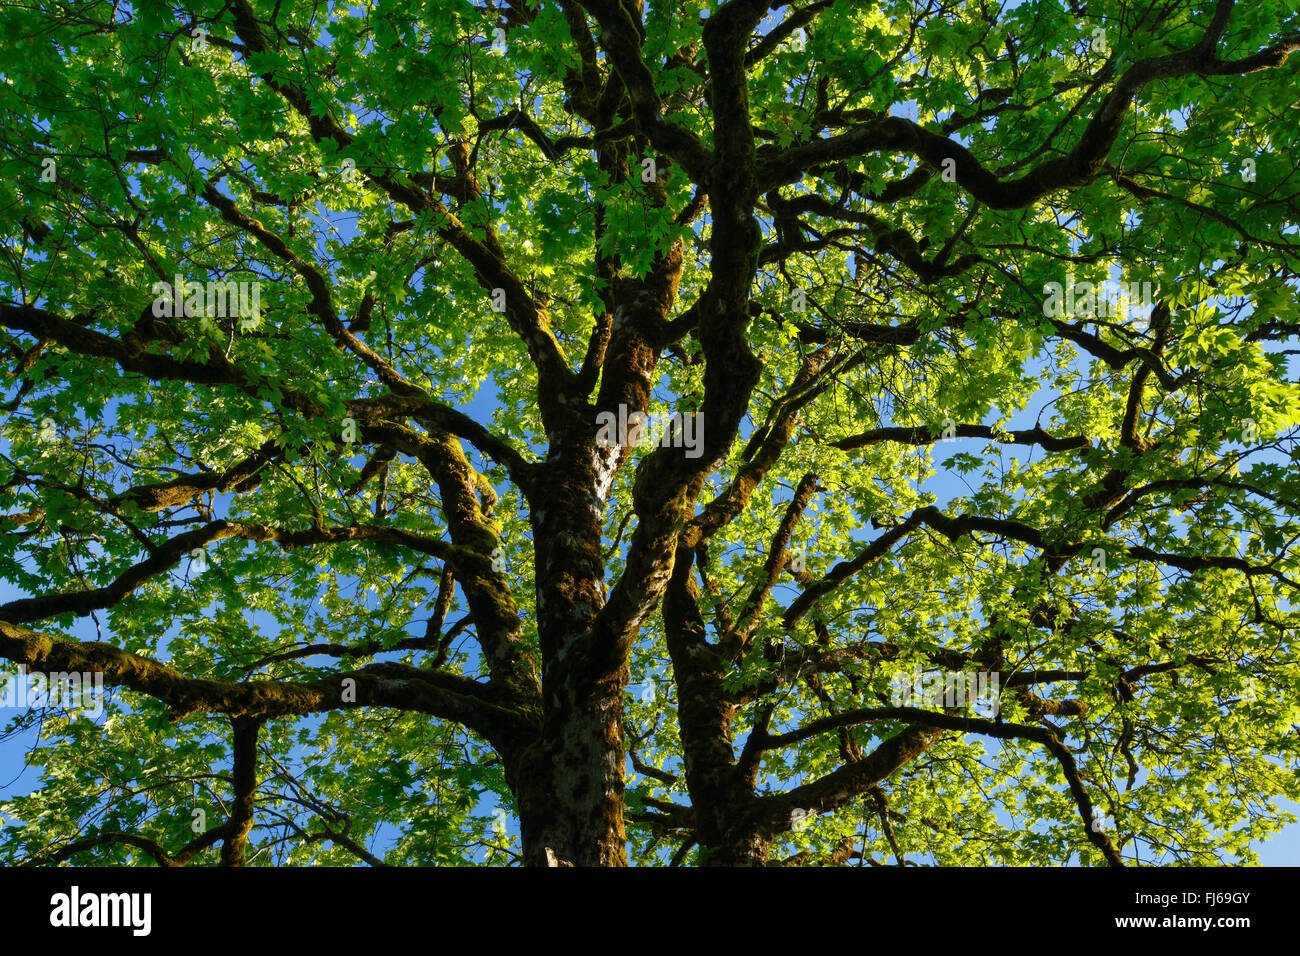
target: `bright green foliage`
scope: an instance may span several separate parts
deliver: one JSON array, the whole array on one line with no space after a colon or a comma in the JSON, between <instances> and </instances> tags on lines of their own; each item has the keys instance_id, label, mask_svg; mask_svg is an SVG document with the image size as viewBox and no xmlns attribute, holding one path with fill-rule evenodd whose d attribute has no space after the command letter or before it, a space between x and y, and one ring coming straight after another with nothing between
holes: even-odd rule
<instances>
[{"instance_id":1,"label":"bright green foliage","mask_svg":"<svg viewBox=\"0 0 1300 956\"><path fill-rule=\"evenodd\" d=\"M1222 64L1300 42L1288 3L986 3L776 3L749 40L748 103L758 166L843 136L861 140L764 183L753 212L763 237L746 340L763 366L734 445L682 517L688 522L744 470L746 445L777 423L810 355L829 350L793 432L737 517L708 537L697 597L711 640L720 639L777 554L779 577L750 640L724 664L737 756L757 720L775 735L860 708L889 708L894 675L953 655L1002 677L1001 722L1057 733L1124 862L1242 863L1288 820L1277 799L1298 799L1300 672L1295 656L1300 386L1288 360L1300 333L1296 169L1300 56L1240 69L1173 71L1137 84L1109 148L1080 181L1017 204L1008 185L1077 150L1127 69L1198 45L1219 9L1231 9L1213 52ZM616 289L679 249L684 260L670 322L703 297L714 277L711 213L679 215L709 189L626 112L624 129L596 130L571 107L572 75L614 70L606 48L584 65L575 19L602 45L606 31L582 3L366 2L312 5L252 2L268 50L252 50L235 20L243 4L200 3L195 21L165 5L51 4L0 9L0 104L0 330L6 373L0 485L2 600L105 589L169 541L218 519L299 533L367 525L500 557L531 657L539 666L538 569L530 507L503 461L461 423L447 424L481 481L486 548L454 540L444 491L409 448L376 458L409 416L387 408L344 445L345 420L399 392L322 318L327 311L418 396L469 416L532 463L549 460L533 335L552 340L576 373ZM477 626L448 558L392 539L281 543L240 533L189 548L85 619L69 607L15 621L42 632L103 641L206 681L311 681L389 661L487 681ZM478 732L423 711L366 707L271 718L261 730L250 864L517 862L519 830L493 831L492 808L518 812L499 753ZM873 788L772 835L771 860L961 864L1103 864L1058 757L1034 740L949 731ZM40 791L1 803L0 859L40 858L99 834L134 832L174 852L231 811L230 721L216 712L185 713L135 690L112 690L107 722L53 712L41 724ZM673 668L658 611L638 624L623 715L626 746L658 775L627 770L628 859L644 865L707 858L664 804L690 805ZM687 1L643 10L641 48L664 116L711 151L716 126L701 28L722 4ZM858 720L766 752L756 775L759 800L830 775L915 723L906 714ZM156 281L261 282L258 319L146 319ZM653 371L651 413L708 407L699 326L676 336ZM493 242L547 320L525 336L451 233ZM601 520L607 589L627 570L640 448L615 477ZM1150 283L1156 307L1048 315L1045 285ZM156 510L122 494L129 488L229 470L260 455L254 478ZM983 200L963 160L953 181L889 116L964 148L994 180ZM792 616L799 595L914 515L936 516L916 518L896 543ZM802 476L818 483L785 548L772 545ZM105 841L78 862L151 863L140 847ZM347 135L321 135L284 89ZM438 201L422 209L396 199L388 182ZM20 305L66 320L33 332ZM789 16L801 27L774 46L764 39ZM138 355L167 356L169 371L129 366ZM603 143L621 143L618 162L601 164ZM194 859L218 862L217 841Z\"/></svg>"}]
</instances>

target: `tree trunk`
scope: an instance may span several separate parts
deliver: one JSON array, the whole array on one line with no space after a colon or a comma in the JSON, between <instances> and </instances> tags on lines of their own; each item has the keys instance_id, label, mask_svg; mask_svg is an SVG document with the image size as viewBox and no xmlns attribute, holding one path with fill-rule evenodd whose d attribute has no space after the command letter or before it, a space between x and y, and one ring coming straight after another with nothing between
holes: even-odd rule
<instances>
[{"instance_id":1,"label":"tree trunk","mask_svg":"<svg viewBox=\"0 0 1300 956\"><path fill-rule=\"evenodd\" d=\"M544 738L526 751L510 781L519 805L524 863L530 866L627 866L626 839L623 817L624 782L623 773L624 754L621 723L623 683L621 678L608 678L599 682L574 685L573 694L549 688ZM557 707L549 698L555 694L562 699Z\"/></svg>"},{"instance_id":2,"label":"tree trunk","mask_svg":"<svg viewBox=\"0 0 1300 956\"><path fill-rule=\"evenodd\" d=\"M517 762L512 787L519 804L525 865L623 866L627 864L624 800L623 692L629 677L625 653L593 630L593 623L605 603L604 568L599 546L604 500L596 494L601 469L612 470L614 464L594 457L588 436L582 434L551 463L550 473L539 484L539 503L533 514L537 591L537 616L543 663L541 733Z\"/></svg>"},{"instance_id":3,"label":"tree trunk","mask_svg":"<svg viewBox=\"0 0 1300 956\"><path fill-rule=\"evenodd\" d=\"M686 779L695 815L695 836L701 848L701 864L708 866L763 866L770 842L758 833L753 816L753 796L736 762L731 727L736 708L726 700L724 661L706 638L705 623L697 603L697 589L692 578L692 555L682 549L678 554L662 606L667 644L673 662L679 697L679 717Z\"/></svg>"}]
</instances>

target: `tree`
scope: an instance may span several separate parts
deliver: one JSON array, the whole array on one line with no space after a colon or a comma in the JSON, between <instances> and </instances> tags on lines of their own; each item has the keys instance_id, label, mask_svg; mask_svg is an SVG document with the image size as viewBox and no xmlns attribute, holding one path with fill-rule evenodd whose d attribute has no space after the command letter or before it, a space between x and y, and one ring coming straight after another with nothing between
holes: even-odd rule
<instances>
[{"instance_id":1,"label":"tree","mask_svg":"<svg viewBox=\"0 0 1300 956\"><path fill-rule=\"evenodd\" d=\"M43 721L42 790L6 803L5 858L49 863L500 863L1198 863L1255 859L1251 846L1289 820L1276 801L1300 798L1296 765L1297 386L1287 371L1297 324L1297 77L1300 19L1282 3L902 0L646 4L605 0L322 4L232 0L195 7L61 3L0 10L5 49L22 49L0 86L6 379L0 572L16 595L0 606L0 657L48 678L48 704L12 718L11 733ZM102 725L68 696L76 675L111 689Z\"/></svg>"}]
</instances>

